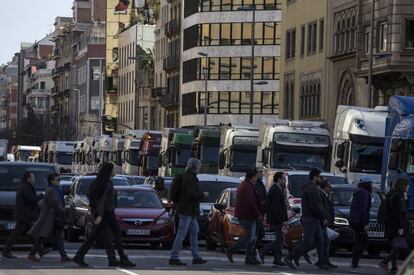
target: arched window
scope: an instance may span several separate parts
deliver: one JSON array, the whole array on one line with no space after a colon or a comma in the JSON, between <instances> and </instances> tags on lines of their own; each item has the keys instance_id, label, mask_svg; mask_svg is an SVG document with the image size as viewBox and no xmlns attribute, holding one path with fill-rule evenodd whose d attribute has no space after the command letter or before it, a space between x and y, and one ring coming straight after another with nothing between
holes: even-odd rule
<instances>
[{"instance_id":1,"label":"arched window","mask_svg":"<svg viewBox=\"0 0 414 275\"><path fill-rule=\"evenodd\" d=\"M345 21L343 18L341 25L341 39L340 52L344 52L346 50L345 45L346 41L345 43L345 38L346 28Z\"/></svg>"},{"instance_id":2,"label":"arched window","mask_svg":"<svg viewBox=\"0 0 414 275\"><path fill-rule=\"evenodd\" d=\"M335 52L336 54L340 52L340 22L338 22L337 25L335 36Z\"/></svg>"},{"instance_id":3,"label":"arched window","mask_svg":"<svg viewBox=\"0 0 414 275\"><path fill-rule=\"evenodd\" d=\"M305 90L304 99L305 97L304 104L304 116L307 116L308 114L309 98L309 87L307 81L305 84Z\"/></svg>"},{"instance_id":4,"label":"arched window","mask_svg":"<svg viewBox=\"0 0 414 275\"><path fill-rule=\"evenodd\" d=\"M314 96L315 94L314 85L312 81L310 84L309 102L309 107L308 116L312 116L314 112Z\"/></svg>"},{"instance_id":5,"label":"arched window","mask_svg":"<svg viewBox=\"0 0 414 275\"><path fill-rule=\"evenodd\" d=\"M300 90L300 115L301 117L304 116L304 86L302 82Z\"/></svg>"},{"instance_id":6,"label":"arched window","mask_svg":"<svg viewBox=\"0 0 414 275\"><path fill-rule=\"evenodd\" d=\"M347 21L346 32L346 36L345 47L344 51L347 52L352 48L350 45L351 28L350 20L348 17Z\"/></svg>"},{"instance_id":7,"label":"arched window","mask_svg":"<svg viewBox=\"0 0 414 275\"><path fill-rule=\"evenodd\" d=\"M351 27L351 50L354 50L356 47L355 43L356 39L356 21L355 16L356 15L352 16Z\"/></svg>"},{"instance_id":8,"label":"arched window","mask_svg":"<svg viewBox=\"0 0 414 275\"><path fill-rule=\"evenodd\" d=\"M338 96L338 100L337 100L339 105L350 105L350 106L354 105L354 85L352 76L351 72L348 70L342 74L340 84L339 82Z\"/></svg>"},{"instance_id":9,"label":"arched window","mask_svg":"<svg viewBox=\"0 0 414 275\"><path fill-rule=\"evenodd\" d=\"M320 106L321 106L320 102L321 98L321 88L320 83L318 80L316 91L316 111L315 115L320 116L321 114Z\"/></svg>"}]
</instances>

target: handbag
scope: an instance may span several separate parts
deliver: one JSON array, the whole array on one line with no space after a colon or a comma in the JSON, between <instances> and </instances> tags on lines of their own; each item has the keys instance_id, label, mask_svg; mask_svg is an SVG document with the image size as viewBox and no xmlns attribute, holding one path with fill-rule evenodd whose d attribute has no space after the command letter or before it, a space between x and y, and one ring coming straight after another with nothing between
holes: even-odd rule
<instances>
[{"instance_id":1,"label":"handbag","mask_svg":"<svg viewBox=\"0 0 414 275\"><path fill-rule=\"evenodd\" d=\"M409 247L406 239L402 237L395 237L393 240L392 244L394 249L401 250L409 250Z\"/></svg>"}]
</instances>

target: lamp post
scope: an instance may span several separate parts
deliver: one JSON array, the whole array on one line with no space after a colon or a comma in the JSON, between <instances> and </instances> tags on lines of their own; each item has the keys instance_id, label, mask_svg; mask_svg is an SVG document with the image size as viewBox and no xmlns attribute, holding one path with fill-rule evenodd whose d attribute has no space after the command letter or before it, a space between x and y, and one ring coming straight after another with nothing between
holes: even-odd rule
<instances>
[{"instance_id":1,"label":"lamp post","mask_svg":"<svg viewBox=\"0 0 414 275\"><path fill-rule=\"evenodd\" d=\"M201 52L197 53L201 56L205 57L206 62L206 66L203 70L205 81L205 89L204 96L205 94L204 112L204 126L208 125L207 124L207 112L208 90L208 83L209 65L208 54L203 52Z\"/></svg>"},{"instance_id":2,"label":"lamp post","mask_svg":"<svg viewBox=\"0 0 414 275\"><path fill-rule=\"evenodd\" d=\"M243 6L238 8L239 11L251 11L252 13L252 19L251 40L251 57L250 78L250 103L249 120L250 124L253 124L253 112L254 92L254 66L255 46L255 26L256 20L255 15L256 17L256 8L254 4L253 4L249 6Z\"/></svg>"},{"instance_id":3,"label":"lamp post","mask_svg":"<svg viewBox=\"0 0 414 275\"><path fill-rule=\"evenodd\" d=\"M138 129L140 128L140 112L139 93L139 85L140 87L139 78L139 63L143 58L145 56L139 55L137 55L133 57L128 57L129 60L134 60L135 62L135 111L135 128ZM137 45L137 49L138 51L138 47Z\"/></svg>"},{"instance_id":4,"label":"lamp post","mask_svg":"<svg viewBox=\"0 0 414 275\"><path fill-rule=\"evenodd\" d=\"M368 79L368 86L369 104L371 108L372 108L374 104L373 95L372 85L373 69L373 60L374 56L373 52L374 48L374 34L375 14L375 0L372 1L371 22L371 32L370 37L369 58Z\"/></svg>"}]
</instances>

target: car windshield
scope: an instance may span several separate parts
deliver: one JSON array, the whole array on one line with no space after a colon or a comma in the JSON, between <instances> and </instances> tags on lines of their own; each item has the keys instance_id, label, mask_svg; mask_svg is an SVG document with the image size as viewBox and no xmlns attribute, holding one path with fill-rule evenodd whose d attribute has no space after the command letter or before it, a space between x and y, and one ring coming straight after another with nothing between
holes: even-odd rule
<instances>
[{"instance_id":1,"label":"car windshield","mask_svg":"<svg viewBox=\"0 0 414 275\"><path fill-rule=\"evenodd\" d=\"M251 167L255 167L256 163L256 151L254 150L244 150L232 149L231 154L231 165L232 171L238 172L242 172L247 168Z\"/></svg>"},{"instance_id":2,"label":"car windshield","mask_svg":"<svg viewBox=\"0 0 414 275\"><path fill-rule=\"evenodd\" d=\"M219 146L204 146L203 145L202 150L201 160L203 164L218 164Z\"/></svg>"},{"instance_id":3,"label":"car windshield","mask_svg":"<svg viewBox=\"0 0 414 275\"><path fill-rule=\"evenodd\" d=\"M200 181L199 184L200 190L203 192L208 192L209 194L208 198L207 198L202 202L206 202L211 203L216 201L218 197L222 192L223 191L228 188L237 188L239 184L238 182L232 182L216 181L212 182L208 181Z\"/></svg>"},{"instance_id":4,"label":"car windshield","mask_svg":"<svg viewBox=\"0 0 414 275\"><path fill-rule=\"evenodd\" d=\"M149 155L147 159L147 163L146 168L149 170L156 170L158 167L158 163L159 157L158 155L156 156Z\"/></svg>"},{"instance_id":5,"label":"car windshield","mask_svg":"<svg viewBox=\"0 0 414 275\"><path fill-rule=\"evenodd\" d=\"M334 206L351 206L353 195L355 191L355 189L343 189L337 188L339 189L333 189L329 194L330 201L331 201ZM379 207L379 206L381 202L381 197L379 193L374 191L371 195L372 203L372 207Z\"/></svg>"},{"instance_id":6,"label":"car windshield","mask_svg":"<svg viewBox=\"0 0 414 275\"><path fill-rule=\"evenodd\" d=\"M381 174L382 165L383 149L383 145L376 144L372 145L368 144L361 144L354 142L352 144L351 151L350 172L372 173L377 174Z\"/></svg>"},{"instance_id":7,"label":"car windshield","mask_svg":"<svg viewBox=\"0 0 414 275\"><path fill-rule=\"evenodd\" d=\"M325 171L329 168L327 167L328 161L328 155L320 153L321 154L302 152L282 152L278 149L274 151L272 162L272 168L286 169L299 170L309 170L315 168L321 169L321 170Z\"/></svg>"},{"instance_id":8,"label":"car windshield","mask_svg":"<svg viewBox=\"0 0 414 275\"><path fill-rule=\"evenodd\" d=\"M301 198L302 196L302 192L303 188L309 181L309 176L307 175L289 175L288 178L288 188L291 195L297 198ZM333 176L324 176L322 177L326 178L331 185L344 184L348 184L346 178Z\"/></svg>"},{"instance_id":9,"label":"car windshield","mask_svg":"<svg viewBox=\"0 0 414 275\"><path fill-rule=\"evenodd\" d=\"M95 179L96 178L84 178L79 180L77 194L81 196L86 196L88 192L90 185ZM112 181L113 185L116 186L131 186L126 178L113 178Z\"/></svg>"},{"instance_id":10,"label":"car windshield","mask_svg":"<svg viewBox=\"0 0 414 275\"><path fill-rule=\"evenodd\" d=\"M49 175L57 172L53 166L31 165L0 165L0 191L16 191L20 186L21 181L25 172L30 171L35 175L36 181L34 186L36 190L45 190L47 186L47 179Z\"/></svg>"},{"instance_id":11,"label":"car windshield","mask_svg":"<svg viewBox=\"0 0 414 275\"><path fill-rule=\"evenodd\" d=\"M137 191L117 191L117 208L149 208L162 209L163 206L158 196L155 192L151 191L143 191L141 190Z\"/></svg>"},{"instance_id":12,"label":"car windshield","mask_svg":"<svg viewBox=\"0 0 414 275\"><path fill-rule=\"evenodd\" d=\"M191 147L188 145L180 145L180 149L177 151L176 152L176 163L174 164L181 165L186 165L186 164L188 160L191 156Z\"/></svg>"},{"instance_id":13,"label":"car windshield","mask_svg":"<svg viewBox=\"0 0 414 275\"><path fill-rule=\"evenodd\" d=\"M57 163L63 165L70 165L72 162L73 153L67 152L59 152L58 154L57 152L56 159Z\"/></svg>"},{"instance_id":14,"label":"car windshield","mask_svg":"<svg viewBox=\"0 0 414 275\"><path fill-rule=\"evenodd\" d=\"M129 154L128 161L129 163L133 165L138 165L139 161L139 150L137 149L131 149L129 150L128 151L128 156Z\"/></svg>"}]
</instances>

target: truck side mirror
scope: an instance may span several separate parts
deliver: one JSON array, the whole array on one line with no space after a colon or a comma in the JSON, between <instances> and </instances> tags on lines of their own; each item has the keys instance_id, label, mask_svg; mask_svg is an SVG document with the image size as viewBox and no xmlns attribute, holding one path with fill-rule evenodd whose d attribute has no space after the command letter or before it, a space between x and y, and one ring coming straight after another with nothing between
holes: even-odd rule
<instances>
[{"instance_id":1,"label":"truck side mirror","mask_svg":"<svg viewBox=\"0 0 414 275\"><path fill-rule=\"evenodd\" d=\"M344 142L340 144L338 144L337 149L337 150L336 154L337 158L342 159L344 159L345 155L345 151L347 146L347 144L348 143ZM342 166L343 168L343 165Z\"/></svg>"},{"instance_id":2,"label":"truck side mirror","mask_svg":"<svg viewBox=\"0 0 414 275\"><path fill-rule=\"evenodd\" d=\"M224 169L225 165L225 151L221 151L223 152L220 152L219 157L219 169Z\"/></svg>"}]
</instances>

